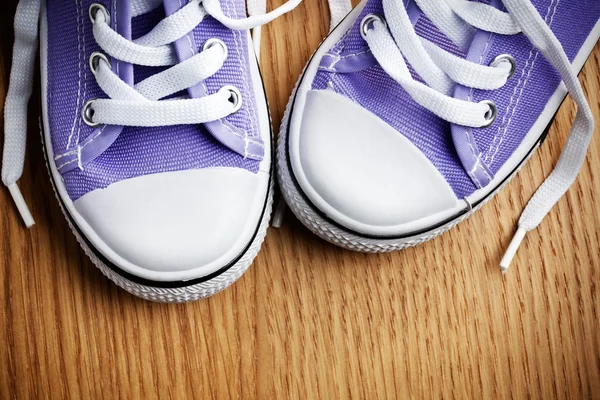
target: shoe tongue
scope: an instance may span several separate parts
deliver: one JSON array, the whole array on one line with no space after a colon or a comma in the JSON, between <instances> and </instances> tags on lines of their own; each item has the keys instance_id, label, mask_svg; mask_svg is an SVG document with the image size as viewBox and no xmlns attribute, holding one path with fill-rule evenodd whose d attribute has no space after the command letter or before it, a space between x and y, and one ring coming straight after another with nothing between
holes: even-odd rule
<instances>
[{"instance_id":1,"label":"shoe tongue","mask_svg":"<svg viewBox=\"0 0 600 400\"><path fill-rule=\"evenodd\" d=\"M181 62L188 58L192 57L195 53L195 51L190 51L190 46L193 39L193 35L187 36L175 42L174 46L180 63ZM164 9L167 16L169 16L175 13L183 7L181 0L163 0L164 4Z\"/></svg>"},{"instance_id":2,"label":"shoe tongue","mask_svg":"<svg viewBox=\"0 0 600 400\"><path fill-rule=\"evenodd\" d=\"M187 4L188 0L146 0L154 6L152 10L148 12L132 18L131 15L131 0L123 0L119 2L117 7L120 12L122 19L117 22L119 24L115 27L119 34L130 40L134 40L147 34L161 22L166 17L174 13ZM132 85L145 79L168 68L163 66L159 67L152 67L127 64L126 70L126 74L132 73L132 76L126 76L132 80L126 80L126 82ZM189 47L180 52L182 45L174 44L180 62L190 56L189 51ZM121 78L125 80L123 74L120 74ZM121 69L125 63L121 63L120 65Z\"/></svg>"},{"instance_id":3,"label":"shoe tongue","mask_svg":"<svg viewBox=\"0 0 600 400\"><path fill-rule=\"evenodd\" d=\"M461 58L466 58L466 54L450 39L441 31L437 27L418 6L415 1L409 1L406 5L406 9L415 31L418 36L428 40L440 48ZM425 81L417 74L412 65L407 64L413 78L420 82L425 83ZM472 0L475 1L486 2L490 0Z\"/></svg>"},{"instance_id":4,"label":"shoe tongue","mask_svg":"<svg viewBox=\"0 0 600 400\"><path fill-rule=\"evenodd\" d=\"M184 6L187 2L183 3L179 0L163 0L164 8L166 12L167 15L170 15L174 13Z\"/></svg>"},{"instance_id":5,"label":"shoe tongue","mask_svg":"<svg viewBox=\"0 0 600 400\"><path fill-rule=\"evenodd\" d=\"M418 35L430 41L439 47L453 54L462 58L466 58L468 54L463 51L450 39L436 27L418 7L415 2L410 2L407 6L407 12L411 15L411 13L418 13L418 17L415 18L411 16L415 30ZM500 2L500 0L471 0L469 1L486 4ZM416 8L416 11L411 10L411 8Z\"/></svg>"},{"instance_id":6,"label":"shoe tongue","mask_svg":"<svg viewBox=\"0 0 600 400\"><path fill-rule=\"evenodd\" d=\"M421 37L426 39L443 49L453 54L462 58L466 57L465 53L461 51L458 47L428 19L426 15L419 10L420 16L413 25L416 33Z\"/></svg>"}]
</instances>

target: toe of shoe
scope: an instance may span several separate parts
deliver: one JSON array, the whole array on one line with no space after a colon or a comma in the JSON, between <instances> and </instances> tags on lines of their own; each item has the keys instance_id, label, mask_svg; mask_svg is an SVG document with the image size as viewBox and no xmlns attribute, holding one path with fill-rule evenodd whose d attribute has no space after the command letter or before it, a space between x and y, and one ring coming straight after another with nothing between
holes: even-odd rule
<instances>
[{"instance_id":1,"label":"toe of shoe","mask_svg":"<svg viewBox=\"0 0 600 400\"><path fill-rule=\"evenodd\" d=\"M309 91L301 117L296 154L291 157L295 162L294 170L303 191L317 208L340 225L361 233L377 235L400 234L409 231L426 219L455 208L457 204L457 198L443 176L417 147L404 136L375 115L348 99L331 91Z\"/></svg>"},{"instance_id":2,"label":"toe of shoe","mask_svg":"<svg viewBox=\"0 0 600 400\"><path fill-rule=\"evenodd\" d=\"M120 268L136 276L151 280L174 281L195 279L209 275L225 267L241 255L252 241L262 217L268 189L268 174L261 172L255 174L245 170L230 168L214 168L163 173L134 178L115 183L106 188L93 191L75 201L74 206L90 232L87 237L98 251Z\"/></svg>"}]
</instances>

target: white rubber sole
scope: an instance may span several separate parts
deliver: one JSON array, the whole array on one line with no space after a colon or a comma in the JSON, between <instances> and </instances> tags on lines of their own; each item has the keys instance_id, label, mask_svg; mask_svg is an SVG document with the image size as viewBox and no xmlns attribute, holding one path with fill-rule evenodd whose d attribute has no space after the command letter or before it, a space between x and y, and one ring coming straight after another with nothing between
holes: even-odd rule
<instances>
[{"instance_id":1,"label":"white rubber sole","mask_svg":"<svg viewBox=\"0 0 600 400\"><path fill-rule=\"evenodd\" d=\"M42 75L42 116L40 120L40 128L46 164L55 195L63 213L72 231L82 248L94 264L106 276L125 291L143 299L157 302L170 303L180 303L198 300L211 296L227 288L240 278L253 262L260 249L265 237L268 228L272 210L274 183L274 168L271 157L271 149L260 168L269 169L270 178L261 217L253 237L243 253L232 260L232 264L224 265L222 269L206 277L199 277L190 281L188 286L185 281L151 281L137 276L119 268L118 263L110 263L99 249L95 249L91 238L87 238L79 231L84 229L77 221L85 222L72 207L72 203L65 205L64 201L68 201L68 196L59 174L54 165L50 165L54 158L50 138L46 136L48 126L44 116L44 110L48 109L46 102L47 98L44 88L47 87L46 78L47 21L45 13L45 4L43 0L40 27L40 59ZM269 113L265 113L264 121L261 120L261 125L264 129L269 128L269 140L273 141ZM262 79L258 71L258 63L251 68L256 68L255 79L259 80L262 88ZM265 95L265 107L267 107Z\"/></svg>"},{"instance_id":2,"label":"white rubber sole","mask_svg":"<svg viewBox=\"0 0 600 400\"><path fill-rule=\"evenodd\" d=\"M418 245L434 238L448 231L469 217L477 211L507 185L535 152L545 137L545 133L541 133L532 138L528 135L530 143L524 143L525 147L523 153L517 162L506 166L510 172L498 183L489 185L490 193L479 193L476 206L470 207L452 219L418 232L412 235L407 235L397 238L380 238L369 235L363 235L345 228L329 219L306 199L309 199L302 191L292 174L288 151L288 127L297 91L304 77L304 71L296 85L286 108L279 135L276 150L277 173L282 194L289 207L297 218L310 230L323 239L341 247L354 251L374 253L395 251ZM580 51L573 65L580 70L591 53L600 34L600 21ZM560 85L552 99L556 104L550 115L555 115L567 94L565 89ZM547 132L551 125L553 118L542 131ZM307 66L313 61L311 58Z\"/></svg>"},{"instance_id":3,"label":"white rubber sole","mask_svg":"<svg viewBox=\"0 0 600 400\"><path fill-rule=\"evenodd\" d=\"M238 261L224 272L213 278L204 282L188 286L173 288L149 286L137 283L121 275L105 264L88 245L74 226L62 203L61 199L57 191L45 150L44 154L47 168L55 195L67 222L81 247L96 267L108 278L121 288L136 296L149 301L165 303L184 303L198 300L215 295L233 284L246 272L256 257L264 241L272 212L273 198L273 178L269 184L269 193L261 221L255 236L248 249ZM42 137L42 145L45 146L43 129L40 122L40 130Z\"/></svg>"},{"instance_id":4,"label":"white rubber sole","mask_svg":"<svg viewBox=\"0 0 600 400\"><path fill-rule=\"evenodd\" d=\"M368 253L376 253L396 251L415 246L430 240L448 231L472 215L504 188L539 147L539 142L517 169L509 176L507 180L478 205L460 216L443 225L420 234L396 239L380 239L362 236L344 229L326 219L309 204L292 177L287 157L287 132L290 110L296 90L295 90L286 109L278 138L276 150L277 174L282 194L289 207L297 218L310 230L322 239L349 250Z\"/></svg>"}]
</instances>

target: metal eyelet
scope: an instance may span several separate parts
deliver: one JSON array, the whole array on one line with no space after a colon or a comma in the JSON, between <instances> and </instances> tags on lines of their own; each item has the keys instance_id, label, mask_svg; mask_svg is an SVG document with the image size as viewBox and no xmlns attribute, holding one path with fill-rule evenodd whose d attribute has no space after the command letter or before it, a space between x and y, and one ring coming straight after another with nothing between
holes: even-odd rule
<instances>
[{"instance_id":1,"label":"metal eyelet","mask_svg":"<svg viewBox=\"0 0 600 400\"><path fill-rule=\"evenodd\" d=\"M362 37L366 40L366 37L368 33L372 28L373 24L378 21L382 23L384 26L388 26L383 16L376 14L368 14L362 19L360 27L360 32Z\"/></svg>"},{"instance_id":2,"label":"metal eyelet","mask_svg":"<svg viewBox=\"0 0 600 400\"><path fill-rule=\"evenodd\" d=\"M105 15L105 19L107 24L110 24L110 15L107 9L103 4L99 3L92 3L89 8L89 16L92 23L95 23L96 16L99 11L103 13Z\"/></svg>"},{"instance_id":3,"label":"metal eyelet","mask_svg":"<svg viewBox=\"0 0 600 400\"><path fill-rule=\"evenodd\" d=\"M240 91L236 87L232 86L224 86L223 88L224 90L228 90L230 93L229 101L231 102L234 108L235 109L231 112L234 113L236 112L241 108L242 104L242 95Z\"/></svg>"},{"instance_id":4,"label":"metal eyelet","mask_svg":"<svg viewBox=\"0 0 600 400\"><path fill-rule=\"evenodd\" d=\"M106 64L110 66L111 64L110 59L104 54L100 52L96 51L90 55L89 63L90 67L90 68L93 74L95 75L97 71L97 69L101 60L105 62Z\"/></svg>"},{"instance_id":5,"label":"metal eyelet","mask_svg":"<svg viewBox=\"0 0 600 400\"><path fill-rule=\"evenodd\" d=\"M202 50L205 51L215 46L215 45L219 46L223 49L224 55L223 59L226 60L228 56L228 49L225 43L221 40L217 38L211 38L206 41L203 46Z\"/></svg>"},{"instance_id":6,"label":"metal eyelet","mask_svg":"<svg viewBox=\"0 0 600 400\"><path fill-rule=\"evenodd\" d=\"M81 116L86 125L93 127L100 125L100 123L97 123L93 121L94 112L93 107L93 102L97 99L89 99L84 105L81 111Z\"/></svg>"},{"instance_id":7,"label":"metal eyelet","mask_svg":"<svg viewBox=\"0 0 600 400\"><path fill-rule=\"evenodd\" d=\"M496 104L492 101L488 100L484 100L479 103L480 104L488 105L489 109L485 114L484 117L486 121L485 124L480 127L480 128L484 128L488 127L493 124L496 119L497 115L497 108Z\"/></svg>"},{"instance_id":8,"label":"metal eyelet","mask_svg":"<svg viewBox=\"0 0 600 400\"><path fill-rule=\"evenodd\" d=\"M506 63L506 62L510 63L510 71L507 80L511 78L514 74L516 72L517 64L515 58L509 54L503 54L494 58L489 65L492 67L499 67L502 63Z\"/></svg>"}]
</instances>

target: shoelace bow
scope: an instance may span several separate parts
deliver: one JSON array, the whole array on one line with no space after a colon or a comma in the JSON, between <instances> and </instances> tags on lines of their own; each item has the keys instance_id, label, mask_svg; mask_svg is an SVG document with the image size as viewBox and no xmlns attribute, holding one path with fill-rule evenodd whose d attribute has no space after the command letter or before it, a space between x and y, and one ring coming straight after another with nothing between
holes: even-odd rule
<instances>
[{"instance_id":1,"label":"shoelace bow","mask_svg":"<svg viewBox=\"0 0 600 400\"><path fill-rule=\"evenodd\" d=\"M224 45L207 46L199 53L179 63L172 43L191 32L208 14L230 29L235 30L253 29L253 43L258 57L260 49L260 27L296 7L303 0L290 0L275 10L266 14L266 0L248 0L247 5L250 17L236 20L225 15L218 0L190 0L187 5L163 20L148 34L133 41L127 40L112 29L109 23L110 16L103 7L95 7L90 12L95 40L107 55L127 63L148 66L166 66L170 67L131 87L112 71L109 59L102 52L91 56L91 67L98 84L109 98L93 100L93 113L89 112L92 103L87 103L83 109L90 125L153 126L196 124L218 120L236 111L241 99L232 102L232 96L240 95L227 86L216 93L200 98L159 100L200 83L217 72L223 66L227 50ZM15 17L15 41L9 86L5 104L5 137L2 168L2 181L8 188L25 223L29 227L35 223L17 184L23 172L27 125L27 105L33 89L34 61L36 57L41 0L20 0ZM150 12L162 4L163 0L131 0L132 17Z\"/></svg>"},{"instance_id":2,"label":"shoelace bow","mask_svg":"<svg viewBox=\"0 0 600 400\"><path fill-rule=\"evenodd\" d=\"M527 232L536 228L547 214L575 181L583 164L594 130L594 119L580 83L560 43L544 20L529 0L503 0L507 13L488 5L464 0L415 0L418 6L437 27L463 51L468 49L476 29L503 35L523 33L560 74L578 109L570 134L555 168L528 203L520 218L517 230L500 264L501 269L506 272ZM372 15L370 20L363 20L363 36L381 67L405 89L415 101L443 119L455 124L477 128L486 127L492 122L496 112L489 102L474 103L453 98L451 94L455 84L478 89L493 90L503 86L512 73L510 62L504 62L491 66L479 65L451 54L417 35L402 2L397 0L383 0L384 17ZM348 0L329 0L333 18L332 26L336 25L351 8ZM413 79L405 59L426 83L426 85Z\"/></svg>"}]
</instances>

